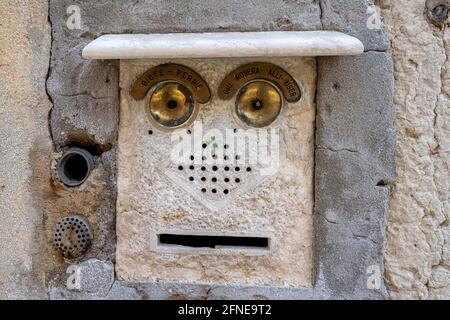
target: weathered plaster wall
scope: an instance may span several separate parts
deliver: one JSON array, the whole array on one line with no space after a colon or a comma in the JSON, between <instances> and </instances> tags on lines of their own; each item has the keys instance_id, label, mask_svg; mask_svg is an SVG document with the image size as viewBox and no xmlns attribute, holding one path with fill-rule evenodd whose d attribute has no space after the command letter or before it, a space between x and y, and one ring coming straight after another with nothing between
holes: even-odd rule
<instances>
[{"instance_id":1,"label":"weathered plaster wall","mask_svg":"<svg viewBox=\"0 0 450 320\"><path fill-rule=\"evenodd\" d=\"M450 169L450 68L448 57L450 53L450 32L447 27L443 30L428 23L424 16L425 0L384 0L379 3L383 10L383 15L391 37L392 51L395 67L395 95L397 140L397 166L398 178L393 188L390 204L390 214L387 235L387 249L385 258L387 284L393 299L450 299L450 228L449 224L450 208L449 199Z\"/></svg>"},{"instance_id":2,"label":"weathered plaster wall","mask_svg":"<svg viewBox=\"0 0 450 320\"><path fill-rule=\"evenodd\" d=\"M45 83L49 65L50 45L50 27L47 19L48 15L47 1L39 0L26 1L4 0L0 7L0 78L2 82L0 89L0 209L0 299L46 298L46 292L40 258L42 214L32 196L32 190L38 185L45 185L49 182L37 172L41 168L47 168L52 147L48 129L48 113L51 105L46 94Z\"/></svg>"}]
</instances>

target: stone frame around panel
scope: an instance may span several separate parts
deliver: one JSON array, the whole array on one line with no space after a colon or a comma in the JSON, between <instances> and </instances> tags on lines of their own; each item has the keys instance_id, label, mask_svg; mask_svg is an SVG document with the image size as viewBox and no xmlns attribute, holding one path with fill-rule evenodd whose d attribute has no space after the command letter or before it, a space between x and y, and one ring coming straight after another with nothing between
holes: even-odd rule
<instances>
[{"instance_id":1,"label":"stone frame around panel","mask_svg":"<svg viewBox=\"0 0 450 320\"><path fill-rule=\"evenodd\" d=\"M78 266L85 269L81 290L69 291L66 287L66 265L61 263L49 266L48 274L55 275L48 284L50 299L253 299L384 299L388 297L383 280L384 269L383 260L386 222L388 211L389 185L395 180L395 141L393 95L393 68L388 48L389 42L383 29L367 29L367 7L373 5L373 0L329 0L296 2L285 7L276 1L266 0L265 6L272 6L271 12L257 9L260 20L243 25L236 23L247 16L249 8L230 13L222 2L211 1L208 5L219 15L214 17L199 14L200 1L195 0L181 12L175 12L173 24L167 29L168 22L159 14L168 10L165 1L139 4L142 8L131 7L134 1L115 2L106 0L89 3L79 0L50 0L50 18L53 34L51 63L47 89L54 105L50 118L50 128L56 150L62 149L79 136L91 138L99 145L111 145L111 149L98 157L108 174L102 177L109 187L98 194L104 203L94 214L108 227L115 216L114 207L106 205L115 198L115 149L117 140L118 102L118 63L105 61L86 61L81 58L81 50L87 43L100 35L110 33L145 32L257 31L268 30L336 30L345 32L357 37L365 44L366 53L355 57L318 57L315 180L315 282L313 289L299 288L220 286L198 284L168 283L128 283L111 280L114 275L112 242L97 246ZM81 8L82 26L80 30L68 30L66 26L66 7L76 4ZM176 18L188 14L194 22L188 25ZM149 27L140 17L143 13L143 9L153 22ZM119 17L133 11L135 16L126 21ZM106 226L105 232L114 242L114 231ZM99 107L103 110L101 119L96 111ZM108 279L100 283L94 279Z\"/></svg>"}]
</instances>

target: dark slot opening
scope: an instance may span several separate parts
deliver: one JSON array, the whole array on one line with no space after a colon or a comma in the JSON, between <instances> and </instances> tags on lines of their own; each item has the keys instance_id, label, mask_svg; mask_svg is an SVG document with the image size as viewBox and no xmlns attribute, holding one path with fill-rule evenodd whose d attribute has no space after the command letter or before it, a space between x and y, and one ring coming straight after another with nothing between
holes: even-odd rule
<instances>
[{"instance_id":1,"label":"dark slot opening","mask_svg":"<svg viewBox=\"0 0 450 320\"><path fill-rule=\"evenodd\" d=\"M198 248L216 248L217 246L234 247L259 248L269 248L269 238L253 237L241 237L219 236L188 235L164 234L159 234L159 243L165 245L178 245L187 247Z\"/></svg>"}]
</instances>

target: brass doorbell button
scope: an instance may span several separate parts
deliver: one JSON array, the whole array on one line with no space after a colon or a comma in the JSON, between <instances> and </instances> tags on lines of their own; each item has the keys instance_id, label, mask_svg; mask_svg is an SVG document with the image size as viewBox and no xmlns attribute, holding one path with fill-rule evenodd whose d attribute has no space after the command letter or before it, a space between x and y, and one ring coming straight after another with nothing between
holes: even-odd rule
<instances>
[{"instance_id":1,"label":"brass doorbell button","mask_svg":"<svg viewBox=\"0 0 450 320\"><path fill-rule=\"evenodd\" d=\"M211 93L207 84L200 75L190 68L177 64L164 64L152 68L143 73L134 83L131 89L130 93L133 98L137 100L141 100L145 98L150 89L159 83L169 81L179 82L191 91L195 101L201 104L207 103L211 97Z\"/></svg>"},{"instance_id":2,"label":"brass doorbell button","mask_svg":"<svg viewBox=\"0 0 450 320\"><path fill-rule=\"evenodd\" d=\"M265 81L256 81L249 83L242 88L238 94L236 101L236 114L243 122L250 126L260 128L270 125L280 114L282 106L282 99L279 91L271 84Z\"/></svg>"},{"instance_id":3,"label":"brass doorbell button","mask_svg":"<svg viewBox=\"0 0 450 320\"><path fill-rule=\"evenodd\" d=\"M150 99L149 106L150 114L154 121L163 126L173 128L178 127L186 123L190 119L194 112L194 98L192 93L184 85L174 82L167 82L162 84L153 91Z\"/></svg>"},{"instance_id":4,"label":"brass doorbell button","mask_svg":"<svg viewBox=\"0 0 450 320\"><path fill-rule=\"evenodd\" d=\"M269 63L256 62L244 65L234 70L224 79L219 87L218 94L222 100L229 100L233 98L240 88L250 81L259 80L265 80L274 84L282 93L287 102L293 103L299 101L301 97L301 91L296 81L288 72L276 65Z\"/></svg>"}]
</instances>

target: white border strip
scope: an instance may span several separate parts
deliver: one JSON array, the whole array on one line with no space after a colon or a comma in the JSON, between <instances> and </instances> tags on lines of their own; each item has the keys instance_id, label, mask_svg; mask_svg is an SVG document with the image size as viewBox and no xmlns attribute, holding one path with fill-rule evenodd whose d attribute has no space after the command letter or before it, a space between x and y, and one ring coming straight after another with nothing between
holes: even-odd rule
<instances>
[{"instance_id":1,"label":"white border strip","mask_svg":"<svg viewBox=\"0 0 450 320\"><path fill-rule=\"evenodd\" d=\"M85 59L136 59L159 58L225 58L248 57L278 57L301 56L334 56L357 55L364 52L364 47L361 41L354 37L339 32L329 31L306 31L302 32L288 31L284 32L234 32L210 33L140 34L106 35L102 36L88 44L84 49L82 54Z\"/></svg>"}]
</instances>

